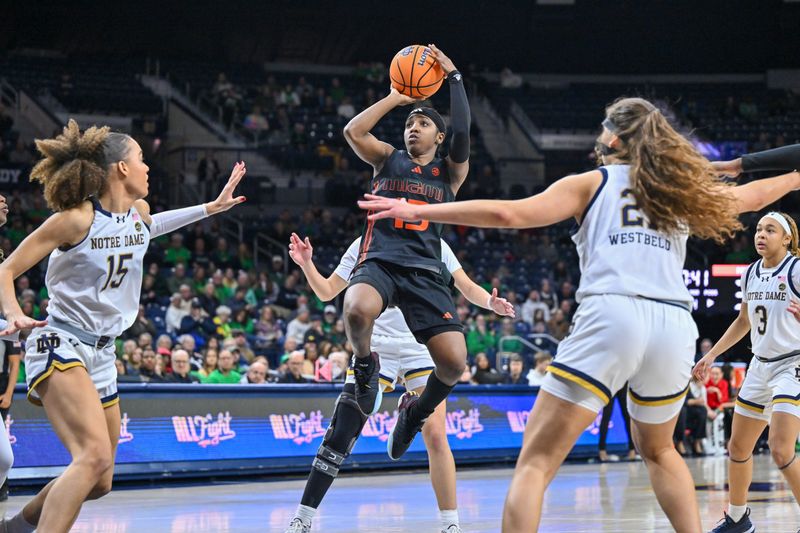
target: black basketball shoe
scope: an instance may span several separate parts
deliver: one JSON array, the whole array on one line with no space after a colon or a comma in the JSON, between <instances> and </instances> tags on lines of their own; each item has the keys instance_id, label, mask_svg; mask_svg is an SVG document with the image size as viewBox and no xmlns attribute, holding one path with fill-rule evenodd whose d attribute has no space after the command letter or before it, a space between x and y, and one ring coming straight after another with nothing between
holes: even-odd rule
<instances>
[{"instance_id":1,"label":"black basketball shoe","mask_svg":"<svg viewBox=\"0 0 800 533\"><path fill-rule=\"evenodd\" d=\"M422 430L425 420L415 421L410 418L410 410L419 400L419 395L413 391L408 391L401 396L398 405L398 414L395 426L387 442L387 450L389 457L393 460L397 460L407 451L417 434Z\"/></svg>"},{"instance_id":2,"label":"black basketball shoe","mask_svg":"<svg viewBox=\"0 0 800 533\"><path fill-rule=\"evenodd\" d=\"M355 392L356 400L362 413L369 416L377 412L380 407L382 400L382 392L379 381L380 361L377 352L371 352L370 356L362 359L354 358L353 369L355 381Z\"/></svg>"},{"instance_id":3,"label":"black basketball shoe","mask_svg":"<svg viewBox=\"0 0 800 533\"><path fill-rule=\"evenodd\" d=\"M750 509L748 508L745 513L737 523L726 513L724 513L724 517L710 533L755 533L756 530L749 517L750 513Z\"/></svg>"}]
</instances>

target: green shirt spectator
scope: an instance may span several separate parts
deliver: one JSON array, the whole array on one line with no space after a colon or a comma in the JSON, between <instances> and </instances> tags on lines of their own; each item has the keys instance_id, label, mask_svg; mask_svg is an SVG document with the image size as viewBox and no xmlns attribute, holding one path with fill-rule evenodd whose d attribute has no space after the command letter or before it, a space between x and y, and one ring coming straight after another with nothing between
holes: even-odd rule
<instances>
[{"instance_id":1,"label":"green shirt spectator","mask_svg":"<svg viewBox=\"0 0 800 533\"><path fill-rule=\"evenodd\" d=\"M486 320L484 315L478 315L475 321L475 325L468 333L466 338L468 353L473 356L479 353L488 351L494 349L497 343L496 335L491 329L487 327Z\"/></svg>"},{"instance_id":2,"label":"green shirt spectator","mask_svg":"<svg viewBox=\"0 0 800 533\"><path fill-rule=\"evenodd\" d=\"M189 249L183 245L183 235L179 233L173 233L170 238L170 247L166 250L164 260L165 263L171 265L175 265L179 263L188 264L190 263L192 255Z\"/></svg>"}]
</instances>

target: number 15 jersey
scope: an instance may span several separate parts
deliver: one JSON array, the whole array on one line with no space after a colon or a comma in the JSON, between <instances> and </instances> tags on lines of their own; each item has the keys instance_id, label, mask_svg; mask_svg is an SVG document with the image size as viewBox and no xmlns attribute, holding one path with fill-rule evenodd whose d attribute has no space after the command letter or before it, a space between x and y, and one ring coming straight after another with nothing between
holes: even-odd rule
<instances>
[{"instance_id":1,"label":"number 15 jersey","mask_svg":"<svg viewBox=\"0 0 800 533\"><path fill-rule=\"evenodd\" d=\"M688 234L667 235L650 227L648 222L636 203L629 176L630 165L610 165L598 168L603 175L601 184L583 213L580 226L572 237L579 254L581 277L576 299L579 303L584 296L606 294L635 296L690 305L693 300L683 280L683 272Z\"/></svg>"},{"instance_id":2,"label":"number 15 jersey","mask_svg":"<svg viewBox=\"0 0 800 533\"><path fill-rule=\"evenodd\" d=\"M775 268L767 269L763 268L763 260L759 260L749 266L741 277L742 301L747 303L750 326L750 335L753 354L764 359L772 359L785 354L800 350L800 324L792 314L787 311L788 305L792 299L800 300L800 268L797 264L800 260L789 253Z\"/></svg>"},{"instance_id":3,"label":"number 15 jersey","mask_svg":"<svg viewBox=\"0 0 800 533\"><path fill-rule=\"evenodd\" d=\"M358 264L371 258L402 266L420 268L441 273L443 266L441 259L441 237L443 225L425 220L408 222L397 219L383 219L376 221L366 221L358 257ZM454 201L455 196L450 185L450 178L446 161L436 157L428 165L420 165L412 161L407 151L394 150L378 174L372 180L370 189L372 194L389 198L401 198L415 204L434 204Z\"/></svg>"},{"instance_id":4,"label":"number 15 jersey","mask_svg":"<svg viewBox=\"0 0 800 533\"><path fill-rule=\"evenodd\" d=\"M134 206L126 213L111 213L103 209L94 198L94 219L85 239L73 247L54 250L50 255L46 275L46 285L50 300L47 313L53 319L79 328L94 335L117 337L132 325L138 313L143 272L143 260L149 244L150 231Z\"/></svg>"}]
</instances>

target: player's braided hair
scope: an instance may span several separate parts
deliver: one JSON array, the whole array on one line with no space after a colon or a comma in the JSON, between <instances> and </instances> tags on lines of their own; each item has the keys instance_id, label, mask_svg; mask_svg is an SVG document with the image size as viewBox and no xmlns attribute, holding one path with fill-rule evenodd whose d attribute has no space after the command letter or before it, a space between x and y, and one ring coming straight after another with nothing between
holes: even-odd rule
<instances>
[{"instance_id":1,"label":"player's braided hair","mask_svg":"<svg viewBox=\"0 0 800 533\"><path fill-rule=\"evenodd\" d=\"M91 196L98 196L104 192L107 186L107 166L124 159L128 149L128 135L110 132L108 127L90 127L82 135L76 122L71 118L61 134L52 139L36 140L36 146L43 158L32 168L30 181L38 181L43 185L45 199L49 208L57 212L75 207Z\"/></svg>"},{"instance_id":2,"label":"player's braided hair","mask_svg":"<svg viewBox=\"0 0 800 533\"><path fill-rule=\"evenodd\" d=\"M650 102L641 98L621 98L606 109L606 116L617 128L616 134L621 140L616 156L631 166L630 176L633 191L639 207L653 227L669 235L685 231L697 237L722 243L743 228L738 219L737 203L729 185L718 177L707 159L700 154L691 143L674 129L660 111Z\"/></svg>"},{"instance_id":3,"label":"player's braided hair","mask_svg":"<svg viewBox=\"0 0 800 533\"><path fill-rule=\"evenodd\" d=\"M792 255L796 257L800 257L800 236L797 225L794 219L788 214L783 212L779 212L786 220L789 225L791 230L790 241L788 244L788 250Z\"/></svg>"}]
</instances>

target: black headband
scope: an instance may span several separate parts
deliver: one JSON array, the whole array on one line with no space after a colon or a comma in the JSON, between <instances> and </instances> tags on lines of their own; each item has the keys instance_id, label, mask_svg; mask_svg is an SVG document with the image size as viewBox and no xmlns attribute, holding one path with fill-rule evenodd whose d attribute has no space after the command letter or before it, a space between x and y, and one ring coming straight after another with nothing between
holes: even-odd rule
<instances>
[{"instance_id":1,"label":"black headband","mask_svg":"<svg viewBox=\"0 0 800 533\"><path fill-rule=\"evenodd\" d=\"M443 119L439 113L434 109L430 107L420 107L412 110L409 114L407 119L414 115L422 115L427 117L431 119L436 126L439 131L443 133L446 132L446 128L445 123Z\"/></svg>"}]
</instances>

